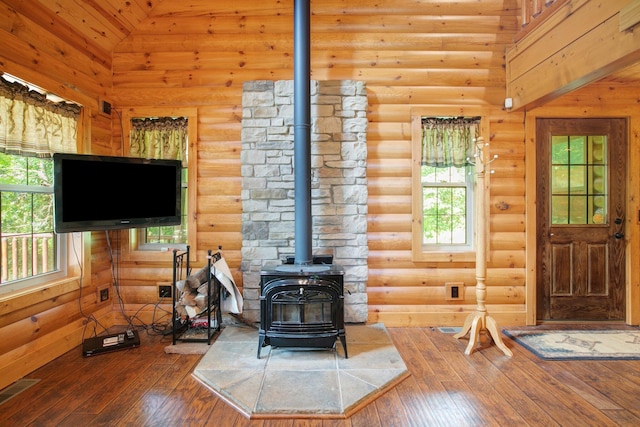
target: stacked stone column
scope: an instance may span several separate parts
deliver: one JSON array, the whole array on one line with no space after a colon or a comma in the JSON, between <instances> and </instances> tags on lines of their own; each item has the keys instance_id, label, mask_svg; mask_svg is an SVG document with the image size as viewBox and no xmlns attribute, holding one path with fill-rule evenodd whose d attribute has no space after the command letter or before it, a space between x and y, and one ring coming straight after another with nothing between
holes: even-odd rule
<instances>
[{"instance_id":1,"label":"stacked stone column","mask_svg":"<svg viewBox=\"0 0 640 427\"><path fill-rule=\"evenodd\" d=\"M314 255L332 254L335 262L345 268L345 321L353 323L367 322L366 282L368 278L367 259L367 149L366 140L368 106L364 82L348 81L311 81L311 125L312 250ZM288 256L294 256L294 177L293 80L283 81L260 81L244 82L243 89L242 147L242 257L244 313L245 320L259 322L260 272L264 266L278 264Z\"/></svg>"}]
</instances>

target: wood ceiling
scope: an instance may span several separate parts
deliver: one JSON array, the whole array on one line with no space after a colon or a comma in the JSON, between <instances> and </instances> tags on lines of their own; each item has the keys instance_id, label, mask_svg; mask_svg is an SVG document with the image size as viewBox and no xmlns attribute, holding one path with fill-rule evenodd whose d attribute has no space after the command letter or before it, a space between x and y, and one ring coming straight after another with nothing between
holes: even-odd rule
<instances>
[{"instance_id":1,"label":"wood ceiling","mask_svg":"<svg viewBox=\"0 0 640 427\"><path fill-rule=\"evenodd\" d=\"M165 9L169 8L171 0L28 0L2 0L9 6L38 24L46 28L53 28L57 34L67 33L72 37L65 37L65 40L75 40L79 49L92 52L95 60L109 66L111 62L111 54L117 44L131 33L141 21L145 20L162 3ZM603 80L630 83L640 81L640 64L616 72ZM213 2L213 0L195 0L197 9L206 6L200 2ZM20 23L17 19L13 22L13 27L19 27Z\"/></svg>"},{"instance_id":2,"label":"wood ceiling","mask_svg":"<svg viewBox=\"0 0 640 427\"><path fill-rule=\"evenodd\" d=\"M66 40L73 40L79 50L93 52L96 60L107 64L111 63L111 53L116 45L130 34L140 22L148 17L153 9L163 2L163 0L18 0L3 0L4 3L43 28L48 28ZM14 13L14 19L10 21L12 27L11 31L20 31L21 26L30 25L22 21Z\"/></svg>"}]
</instances>

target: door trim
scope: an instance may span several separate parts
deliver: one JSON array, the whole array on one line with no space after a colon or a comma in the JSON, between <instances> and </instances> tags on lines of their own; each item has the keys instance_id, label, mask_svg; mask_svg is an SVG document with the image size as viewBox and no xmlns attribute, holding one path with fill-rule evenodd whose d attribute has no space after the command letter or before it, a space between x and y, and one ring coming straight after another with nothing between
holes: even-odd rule
<instances>
[{"instance_id":1,"label":"door trim","mask_svg":"<svg viewBox=\"0 0 640 427\"><path fill-rule=\"evenodd\" d=\"M630 260L640 259L640 196L640 150L631 148L640 145L640 137L633 139L633 134L640 134L640 115L632 109L615 111L593 108L585 113L585 108L571 107L541 107L524 113L525 137L525 174L526 220L525 244L526 248L526 286L525 317L526 325L537 325L536 252L537 225L536 210L536 119L541 118L628 118L627 149L628 153L627 174L627 196L626 227L627 241L625 266L626 270L625 295L626 312L625 323L629 325L640 325L640 260L634 264ZM632 283L638 283L638 286L631 286Z\"/></svg>"}]
</instances>

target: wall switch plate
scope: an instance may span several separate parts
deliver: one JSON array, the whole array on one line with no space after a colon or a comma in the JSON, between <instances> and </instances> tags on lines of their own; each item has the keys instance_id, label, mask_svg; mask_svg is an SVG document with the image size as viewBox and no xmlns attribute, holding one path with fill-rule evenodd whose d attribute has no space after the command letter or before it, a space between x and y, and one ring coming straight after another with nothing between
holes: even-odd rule
<instances>
[{"instance_id":1,"label":"wall switch plate","mask_svg":"<svg viewBox=\"0 0 640 427\"><path fill-rule=\"evenodd\" d=\"M108 288L103 288L98 290L99 301L102 302L107 301L109 298L109 288L107 287Z\"/></svg>"},{"instance_id":2,"label":"wall switch plate","mask_svg":"<svg viewBox=\"0 0 640 427\"><path fill-rule=\"evenodd\" d=\"M464 300L464 282L445 282L445 300L450 301L459 301Z\"/></svg>"}]
</instances>

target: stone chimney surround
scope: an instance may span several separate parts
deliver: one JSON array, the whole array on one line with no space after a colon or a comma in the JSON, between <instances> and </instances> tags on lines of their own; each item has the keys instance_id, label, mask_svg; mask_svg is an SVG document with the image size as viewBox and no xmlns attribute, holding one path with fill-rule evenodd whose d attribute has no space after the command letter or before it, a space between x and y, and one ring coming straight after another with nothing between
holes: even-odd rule
<instances>
[{"instance_id":1,"label":"stone chimney surround","mask_svg":"<svg viewBox=\"0 0 640 427\"><path fill-rule=\"evenodd\" d=\"M367 322L367 307L366 284L368 278L367 213L367 101L366 88L364 82L345 80L341 81L311 81L311 113L312 117L311 142L312 243L314 255L333 254L335 263L345 268L345 321L352 323ZM260 310L260 272L264 266L281 264L286 257L294 255L294 188L293 157L294 148L293 109L293 80L281 81L250 81L243 84L242 151L242 260L244 308L243 315L248 322L259 322Z\"/></svg>"}]
</instances>

